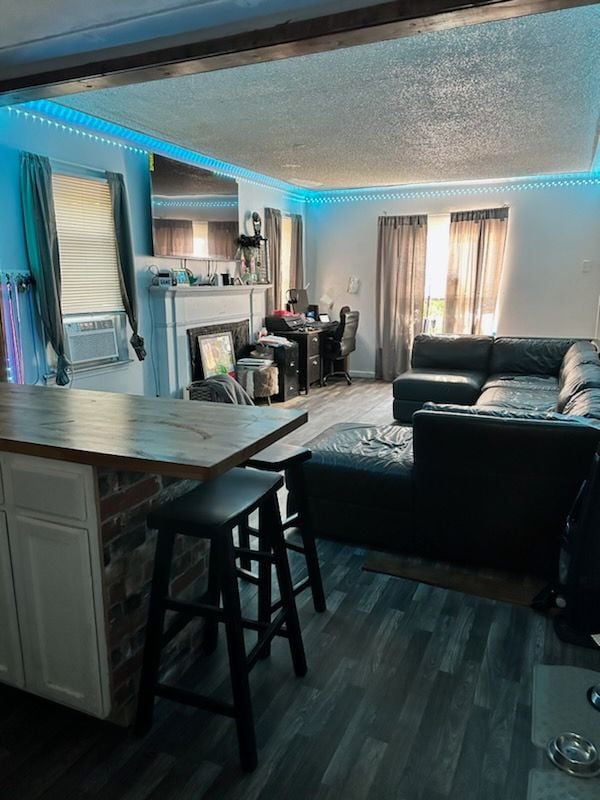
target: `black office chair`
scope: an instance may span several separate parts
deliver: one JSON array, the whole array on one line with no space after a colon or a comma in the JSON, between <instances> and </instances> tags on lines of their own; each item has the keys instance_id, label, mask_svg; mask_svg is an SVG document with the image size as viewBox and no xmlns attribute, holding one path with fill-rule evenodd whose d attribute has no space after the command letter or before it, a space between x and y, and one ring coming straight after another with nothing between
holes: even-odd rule
<instances>
[{"instance_id":1,"label":"black office chair","mask_svg":"<svg viewBox=\"0 0 600 800\"><path fill-rule=\"evenodd\" d=\"M344 306L340 311L340 323L333 333L324 339L323 348L323 357L328 370L323 379L323 385L332 377L344 377L348 385L353 382L348 372L348 355L356 349L356 336L359 320L359 312L350 310L349 306Z\"/></svg>"}]
</instances>

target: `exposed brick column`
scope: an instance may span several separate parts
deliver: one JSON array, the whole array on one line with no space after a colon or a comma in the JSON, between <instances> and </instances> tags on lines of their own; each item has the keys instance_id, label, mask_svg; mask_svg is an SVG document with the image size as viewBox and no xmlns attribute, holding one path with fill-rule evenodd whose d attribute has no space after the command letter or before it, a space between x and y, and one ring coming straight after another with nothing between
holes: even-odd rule
<instances>
[{"instance_id":1,"label":"exposed brick column","mask_svg":"<svg viewBox=\"0 0 600 800\"><path fill-rule=\"evenodd\" d=\"M111 720L121 724L131 724L135 711L138 679L141 665L156 537L156 533L147 529L146 518L151 508L183 494L196 486L196 482L173 479L152 474L109 471L98 471L98 483L104 568L104 588L108 650L111 675ZM185 598L197 597L203 592L207 565L208 543L188 537L178 537L175 545L171 589L173 595ZM163 673L173 680L189 667L201 651L201 621L191 624L170 642L163 655Z\"/></svg>"}]
</instances>

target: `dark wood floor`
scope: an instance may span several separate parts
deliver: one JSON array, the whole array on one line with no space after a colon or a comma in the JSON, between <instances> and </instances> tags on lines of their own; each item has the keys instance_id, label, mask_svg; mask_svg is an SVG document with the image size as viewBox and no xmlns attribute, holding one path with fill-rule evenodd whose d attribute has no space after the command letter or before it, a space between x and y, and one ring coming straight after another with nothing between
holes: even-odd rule
<instances>
[{"instance_id":1,"label":"dark wood floor","mask_svg":"<svg viewBox=\"0 0 600 800\"><path fill-rule=\"evenodd\" d=\"M232 721L162 701L157 706L156 725L145 738L9 688L0 689L0 799L5 800L110 800L237 800L285 798L292 800L375 800L391 798L395 800L525 800L528 770L544 763L544 755L530 743L531 674L535 663L572 664L600 670L600 653L564 645L557 640L547 619L526 609L362 571L365 551L321 540L319 547L328 601L328 612L315 615L308 597L302 596L300 612L310 669L305 679L294 678L285 642L278 639L268 660L259 663L251 675L260 760L256 773L246 776L239 769ZM321 427L341 420L391 421L390 388L366 383L346 389L345 385L312 392L307 401L322 406L311 417L309 439ZM228 692L223 641L216 652L190 679L224 697ZM325 390L335 402L335 409L322 402ZM253 604L252 591L248 586L246 601Z\"/></svg>"},{"instance_id":2,"label":"dark wood floor","mask_svg":"<svg viewBox=\"0 0 600 800\"><path fill-rule=\"evenodd\" d=\"M285 441L296 444L304 444L330 426L340 422L362 422L374 424L388 424L394 422L392 410L392 391L390 383L368 380L355 380L351 387L345 381L337 379L324 387L312 386L308 395L302 395L284 404L280 407L299 408L308 411L309 418L307 423L286 437Z\"/></svg>"}]
</instances>

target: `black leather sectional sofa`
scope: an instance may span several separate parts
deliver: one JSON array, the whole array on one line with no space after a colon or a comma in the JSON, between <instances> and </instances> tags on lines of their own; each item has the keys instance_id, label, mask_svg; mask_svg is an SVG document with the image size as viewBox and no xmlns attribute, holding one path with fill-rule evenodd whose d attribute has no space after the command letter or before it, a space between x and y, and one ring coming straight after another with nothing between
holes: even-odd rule
<instances>
[{"instance_id":1,"label":"black leather sectional sofa","mask_svg":"<svg viewBox=\"0 0 600 800\"><path fill-rule=\"evenodd\" d=\"M312 524L319 535L441 560L528 573L550 580L556 576L559 540L569 508L588 470L600 437L600 362L596 345L588 340L418 336L414 343L411 369L397 378L393 385L395 417L403 423L380 426L342 424L334 426L310 443L314 457L304 466Z\"/></svg>"}]
</instances>

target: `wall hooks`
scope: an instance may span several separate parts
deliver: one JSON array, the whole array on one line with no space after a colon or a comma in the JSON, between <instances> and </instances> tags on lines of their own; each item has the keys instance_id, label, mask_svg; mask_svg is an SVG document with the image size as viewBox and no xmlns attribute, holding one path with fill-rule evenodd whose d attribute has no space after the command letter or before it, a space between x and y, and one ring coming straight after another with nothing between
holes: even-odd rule
<instances>
[{"instance_id":1,"label":"wall hooks","mask_svg":"<svg viewBox=\"0 0 600 800\"><path fill-rule=\"evenodd\" d=\"M35 282L33 277L30 273L17 271L5 271L2 276L6 285L14 285L19 293L26 293L30 288L34 286Z\"/></svg>"}]
</instances>

